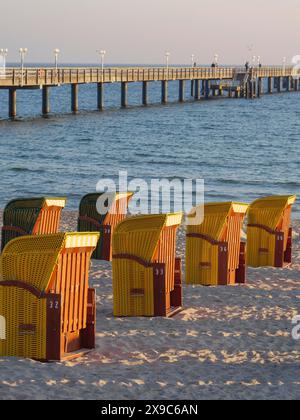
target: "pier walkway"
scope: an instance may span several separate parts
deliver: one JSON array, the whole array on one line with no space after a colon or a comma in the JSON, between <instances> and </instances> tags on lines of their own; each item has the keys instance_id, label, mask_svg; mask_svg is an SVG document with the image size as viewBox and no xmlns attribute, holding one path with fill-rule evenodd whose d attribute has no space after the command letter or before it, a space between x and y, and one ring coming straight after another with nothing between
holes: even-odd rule
<instances>
[{"instance_id":1,"label":"pier walkway","mask_svg":"<svg viewBox=\"0 0 300 420\"><path fill-rule=\"evenodd\" d=\"M8 68L0 74L0 89L8 90L8 101L9 117L14 119L17 115L17 91L21 89L40 89L42 93L42 115L50 114L50 100L49 93L51 88L57 88L63 85L71 85L71 111L75 113L79 111L78 89L81 84L95 84L97 88L97 108L102 111L105 105L104 100L104 84L117 83L121 84L121 107L128 107L128 83L142 83L141 97L143 106L148 105L148 87L150 82L161 82L161 100L162 104L168 103L168 83L172 81L179 81L179 102L185 102L186 82L191 82L191 95L195 100L206 99L216 95L223 96L224 92L228 92L228 97L242 97L249 99L260 97L264 92L264 79L268 79L268 93L299 90L299 80L296 76L292 67L285 68L281 67L261 67L253 68L247 71L243 68L207 67L158 67L106 68L83 67L75 68L69 68Z\"/></svg>"}]
</instances>

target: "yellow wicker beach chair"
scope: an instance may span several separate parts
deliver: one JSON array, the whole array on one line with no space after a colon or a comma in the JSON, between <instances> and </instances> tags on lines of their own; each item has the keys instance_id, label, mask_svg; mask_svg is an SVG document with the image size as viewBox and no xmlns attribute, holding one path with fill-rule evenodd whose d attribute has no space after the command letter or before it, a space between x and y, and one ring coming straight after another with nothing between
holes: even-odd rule
<instances>
[{"instance_id":1,"label":"yellow wicker beach chair","mask_svg":"<svg viewBox=\"0 0 300 420\"><path fill-rule=\"evenodd\" d=\"M181 265L180 259L175 258L176 250L176 232L182 221L182 214L177 214L139 216L127 219L117 226L113 239L113 279L114 315L123 317L150 316L157 316L168 317L173 315L181 309L182 303Z\"/></svg>"},{"instance_id":2,"label":"yellow wicker beach chair","mask_svg":"<svg viewBox=\"0 0 300 420\"><path fill-rule=\"evenodd\" d=\"M30 235L53 234L58 232L59 228L61 213L66 204L66 198L54 198L40 197L42 198L19 199L11 201L6 207L3 215L2 242L2 251L9 241L15 238L26 235Z\"/></svg>"},{"instance_id":3,"label":"yellow wicker beach chair","mask_svg":"<svg viewBox=\"0 0 300 420\"><path fill-rule=\"evenodd\" d=\"M204 222L200 225L187 225L187 232L186 257L186 284L217 285L231 285L237 283L242 284L246 282L245 244L241 242L241 232L244 219L248 209L248 205L240 203L228 202L230 203L216 203L206 204L204 210ZM196 214L194 209L189 216L193 218Z\"/></svg>"},{"instance_id":4,"label":"yellow wicker beach chair","mask_svg":"<svg viewBox=\"0 0 300 420\"><path fill-rule=\"evenodd\" d=\"M110 209L106 215L100 215L97 210L97 201L103 194L97 193L86 195L81 201L79 210L78 227L78 232L91 232L95 231L100 232L100 239L97 247L92 257L93 259L111 261L112 259L112 236L117 225L126 218L127 212L128 204L134 193L121 193L113 194L112 204Z\"/></svg>"},{"instance_id":5,"label":"yellow wicker beach chair","mask_svg":"<svg viewBox=\"0 0 300 420\"><path fill-rule=\"evenodd\" d=\"M26 236L10 241L4 250L0 258L0 316L5 325L5 330L0 338L0 356L29 358L44 361L58 361L80 356L88 349L93 349L95 345L95 291L89 288L89 278L90 257L96 246L99 237L99 233L76 234L60 234L37 236Z\"/></svg>"},{"instance_id":6,"label":"yellow wicker beach chair","mask_svg":"<svg viewBox=\"0 0 300 420\"><path fill-rule=\"evenodd\" d=\"M273 196L256 200L250 207L248 219L247 246L247 255L248 265L252 267L261 267L265 266L281 268L292 262L292 234L291 219L292 207L296 200L296 196Z\"/></svg>"}]
</instances>

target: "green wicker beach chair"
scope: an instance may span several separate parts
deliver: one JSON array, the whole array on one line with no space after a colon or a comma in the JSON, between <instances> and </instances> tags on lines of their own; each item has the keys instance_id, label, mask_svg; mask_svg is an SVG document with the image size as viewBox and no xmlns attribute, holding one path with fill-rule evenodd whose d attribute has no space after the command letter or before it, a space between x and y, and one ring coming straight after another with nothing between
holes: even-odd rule
<instances>
[{"instance_id":1,"label":"green wicker beach chair","mask_svg":"<svg viewBox=\"0 0 300 420\"><path fill-rule=\"evenodd\" d=\"M54 234L58 232L61 214L62 209L66 206L66 198L54 198L42 197L40 198L17 199L10 202L5 208L3 216L3 222L1 246L2 251L8 242L18 237L28 235L33 235Z\"/></svg>"},{"instance_id":2,"label":"green wicker beach chair","mask_svg":"<svg viewBox=\"0 0 300 420\"><path fill-rule=\"evenodd\" d=\"M97 208L97 201L104 193L95 193L84 196L80 204L78 223L78 232L100 232L100 239L97 247L92 257L94 259L108 261L112 261L112 237L116 226L126 218L127 214L128 203L134 193L129 192L127 193L119 193L113 194L111 202L112 202L111 207L106 214L103 215L98 213Z\"/></svg>"}]
</instances>

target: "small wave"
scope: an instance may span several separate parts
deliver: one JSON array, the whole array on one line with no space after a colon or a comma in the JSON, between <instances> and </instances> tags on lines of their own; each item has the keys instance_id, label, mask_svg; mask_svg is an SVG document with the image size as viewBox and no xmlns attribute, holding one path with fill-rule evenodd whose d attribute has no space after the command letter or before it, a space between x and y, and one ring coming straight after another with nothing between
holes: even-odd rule
<instances>
[{"instance_id":1,"label":"small wave","mask_svg":"<svg viewBox=\"0 0 300 420\"><path fill-rule=\"evenodd\" d=\"M45 173L45 170L41 169L33 169L21 167L11 167L13 168L9 168L9 171L20 173L25 172L34 173L38 173L40 174Z\"/></svg>"}]
</instances>

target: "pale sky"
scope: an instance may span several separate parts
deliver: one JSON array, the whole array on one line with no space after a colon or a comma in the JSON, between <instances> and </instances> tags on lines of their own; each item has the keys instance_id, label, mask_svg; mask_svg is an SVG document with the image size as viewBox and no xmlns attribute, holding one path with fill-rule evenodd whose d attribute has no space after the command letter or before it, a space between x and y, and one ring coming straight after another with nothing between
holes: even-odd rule
<instances>
[{"instance_id":1,"label":"pale sky","mask_svg":"<svg viewBox=\"0 0 300 420\"><path fill-rule=\"evenodd\" d=\"M27 62L53 62L53 48L60 48L61 54L60 61L66 63L96 63L98 59L96 50L107 49L106 61L110 63L131 64L159 64L163 62L166 49L171 52L171 64L189 64L191 55L195 54L198 63L211 63L215 54L219 54L221 64L240 64L253 55L260 55L264 64L281 64L284 55L290 60L292 56L300 54L300 42L298 32L300 17L300 0L252 0L247 2L238 0L52 0L48 1L34 0L3 1L1 3L0 48L9 48L9 61L18 61L18 48L26 46L29 50ZM251 45L254 52L248 51Z\"/></svg>"}]
</instances>

